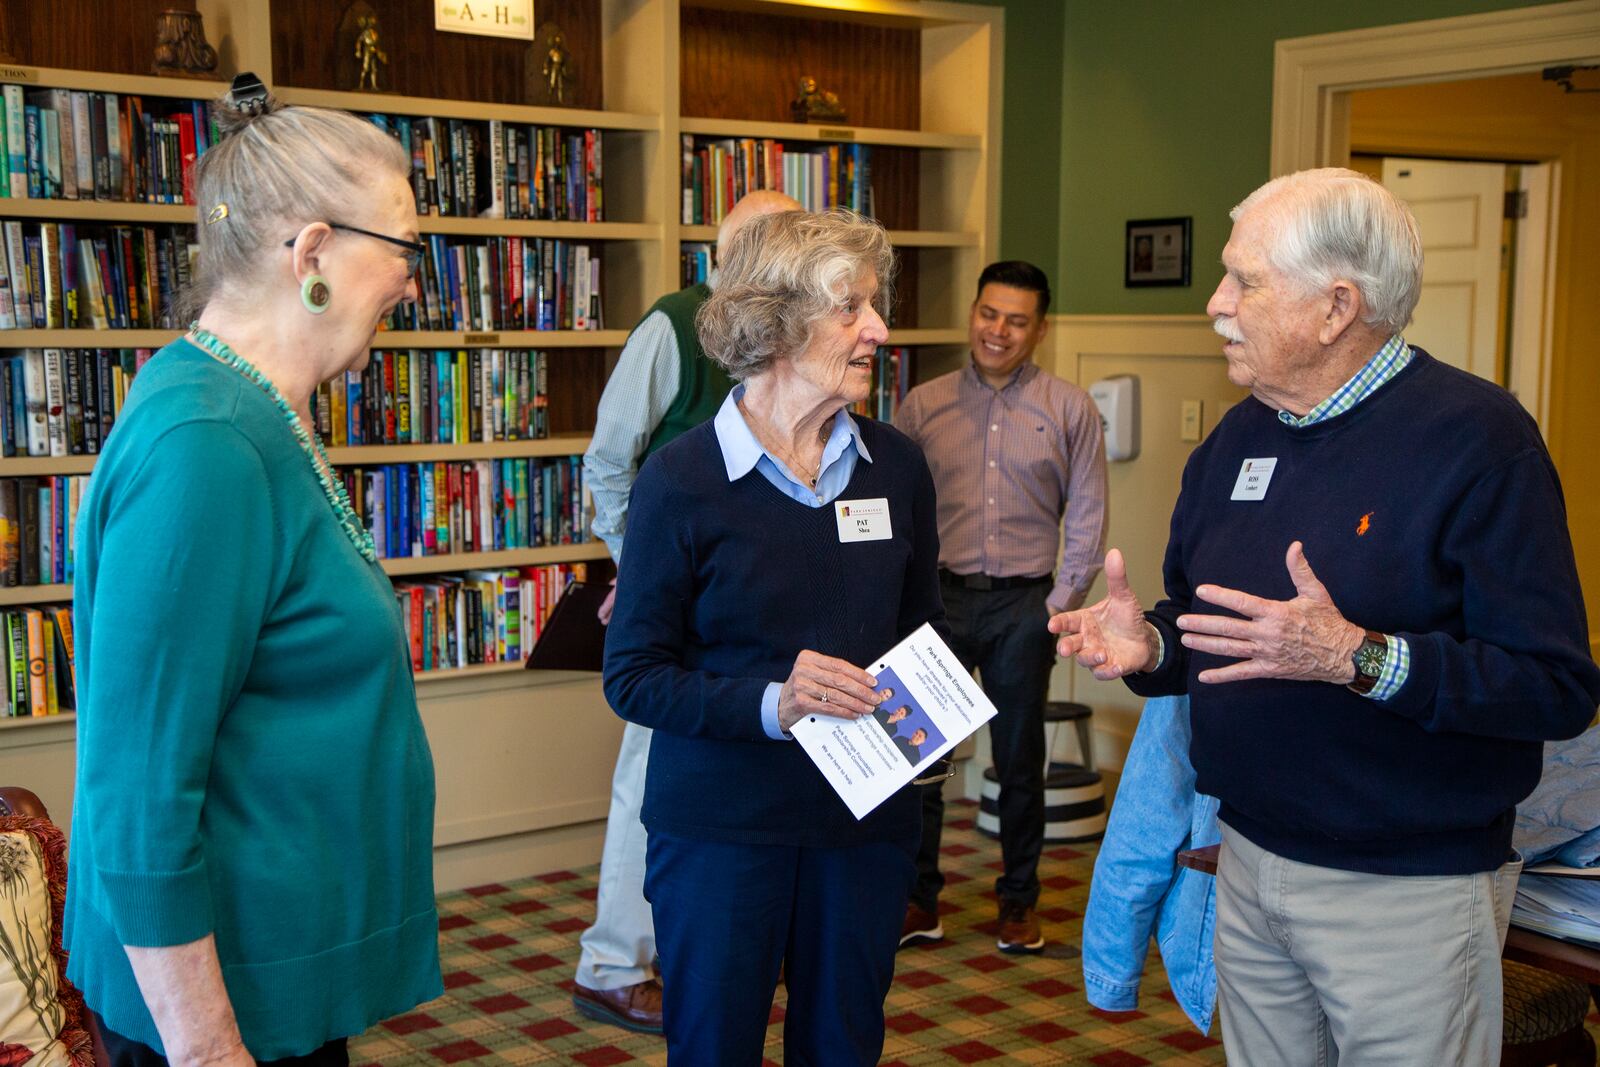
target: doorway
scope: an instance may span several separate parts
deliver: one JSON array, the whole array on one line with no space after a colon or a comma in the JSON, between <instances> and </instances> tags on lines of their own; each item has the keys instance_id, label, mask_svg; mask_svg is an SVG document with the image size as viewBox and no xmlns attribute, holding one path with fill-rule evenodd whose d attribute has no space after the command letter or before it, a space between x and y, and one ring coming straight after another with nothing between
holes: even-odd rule
<instances>
[{"instance_id":1,"label":"doorway","mask_svg":"<svg viewBox=\"0 0 1600 1067\"><path fill-rule=\"evenodd\" d=\"M1546 65L1595 63L1600 54L1600 2L1580 1L1281 41L1276 46L1272 155L1273 173L1347 162L1362 155L1501 161L1547 168L1547 203L1537 206L1538 188L1529 189L1530 218L1536 206L1547 221L1544 257L1528 256L1509 279L1509 345L1534 346L1533 357L1509 346L1499 374L1539 421L1562 479L1579 573L1591 606L1600 602L1600 426L1591 415L1600 403L1600 303L1592 296L1600 287L1600 148L1600 94L1568 94L1538 73ZM1591 610L1591 651L1600 656L1600 612ZM1549 122L1528 122L1524 110L1558 109ZM1431 119L1417 117L1426 106Z\"/></svg>"}]
</instances>

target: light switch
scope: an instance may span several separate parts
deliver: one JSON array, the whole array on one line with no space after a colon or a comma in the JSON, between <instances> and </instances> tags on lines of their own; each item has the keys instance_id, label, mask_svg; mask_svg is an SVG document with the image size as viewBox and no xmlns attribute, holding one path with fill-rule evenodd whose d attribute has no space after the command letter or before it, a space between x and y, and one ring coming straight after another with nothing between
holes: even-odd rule
<instances>
[{"instance_id":1,"label":"light switch","mask_svg":"<svg viewBox=\"0 0 1600 1067\"><path fill-rule=\"evenodd\" d=\"M1201 440L1202 422L1202 401L1197 399L1187 399L1182 401L1181 412L1180 439L1186 442L1197 442Z\"/></svg>"}]
</instances>

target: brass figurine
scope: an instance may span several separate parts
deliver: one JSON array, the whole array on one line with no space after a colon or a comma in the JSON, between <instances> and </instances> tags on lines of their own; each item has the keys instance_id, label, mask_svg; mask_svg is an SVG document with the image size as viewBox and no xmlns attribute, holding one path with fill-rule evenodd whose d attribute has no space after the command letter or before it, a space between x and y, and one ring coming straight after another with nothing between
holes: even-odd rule
<instances>
[{"instance_id":1,"label":"brass figurine","mask_svg":"<svg viewBox=\"0 0 1600 1067\"><path fill-rule=\"evenodd\" d=\"M388 57L380 46L376 15L361 16L358 20L359 31L355 44L355 54L359 67L357 91L379 91L379 64L387 65Z\"/></svg>"},{"instance_id":2,"label":"brass figurine","mask_svg":"<svg viewBox=\"0 0 1600 1067\"><path fill-rule=\"evenodd\" d=\"M799 82L799 93L790 106L794 121L801 122L821 121L842 122L846 120L846 113L836 94L830 91L819 91L815 78L803 75Z\"/></svg>"},{"instance_id":3,"label":"brass figurine","mask_svg":"<svg viewBox=\"0 0 1600 1067\"><path fill-rule=\"evenodd\" d=\"M159 14L157 21L153 71L156 75L198 78L214 76L218 60L216 51L205 39L202 17L196 10L168 9Z\"/></svg>"},{"instance_id":4,"label":"brass figurine","mask_svg":"<svg viewBox=\"0 0 1600 1067\"><path fill-rule=\"evenodd\" d=\"M541 70L550 102L556 104L565 104L567 87L571 77L571 71L569 67L570 53L564 48L564 36L559 29L552 28L549 40L549 45Z\"/></svg>"}]
</instances>

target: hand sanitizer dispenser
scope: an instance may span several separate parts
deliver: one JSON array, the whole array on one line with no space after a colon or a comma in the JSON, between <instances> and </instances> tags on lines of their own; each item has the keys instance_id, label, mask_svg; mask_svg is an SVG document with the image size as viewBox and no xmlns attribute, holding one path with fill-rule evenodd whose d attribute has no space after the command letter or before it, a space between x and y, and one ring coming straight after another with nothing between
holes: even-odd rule
<instances>
[{"instance_id":1,"label":"hand sanitizer dispenser","mask_svg":"<svg viewBox=\"0 0 1600 1067\"><path fill-rule=\"evenodd\" d=\"M1118 375L1095 382L1088 388L1088 392L1098 408L1104 432L1106 456L1109 461L1127 461L1136 458L1140 448L1139 415L1139 378L1133 375Z\"/></svg>"}]
</instances>

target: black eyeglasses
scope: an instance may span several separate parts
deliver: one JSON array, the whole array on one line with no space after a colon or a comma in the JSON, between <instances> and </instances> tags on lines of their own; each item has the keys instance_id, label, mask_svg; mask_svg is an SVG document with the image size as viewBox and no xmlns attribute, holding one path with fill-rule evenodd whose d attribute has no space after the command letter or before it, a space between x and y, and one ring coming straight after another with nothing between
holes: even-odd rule
<instances>
[{"instance_id":1,"label":"black eyeglasses","mask_svg":"<svg viewBox=\"0 0 1600 1067\"><path fill-rule=\"evenodd\" d=\"M407 253L404 258L408 269L408 275L415 275L420 269L427 247L422 243L393 237L357 227L337 223L329 222L330 228L354 233L370 237L405 249ZM296 238L292 238L283 243L285 247L293 247Z\"/></svg>"}]
</instances>

